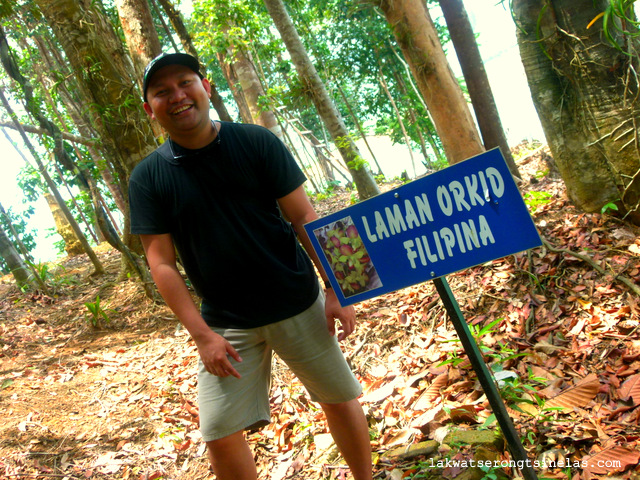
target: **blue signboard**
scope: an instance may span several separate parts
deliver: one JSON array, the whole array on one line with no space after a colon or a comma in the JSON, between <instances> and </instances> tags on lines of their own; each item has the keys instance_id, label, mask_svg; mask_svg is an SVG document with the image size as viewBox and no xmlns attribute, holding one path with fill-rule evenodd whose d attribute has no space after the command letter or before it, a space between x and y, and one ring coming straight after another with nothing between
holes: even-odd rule
<instances>
[{"instance_id":1,"label":"blue signboard","mask_svg":"<svg viewBox=\"0 0 640 480\"><path fill-rule=\"evenodd\" d=\"M499 149L494 149L305 225L308 234L341 304L348 305L445 275L501 257L541 245L540 237Z\"/></svg>"}]
</instances>

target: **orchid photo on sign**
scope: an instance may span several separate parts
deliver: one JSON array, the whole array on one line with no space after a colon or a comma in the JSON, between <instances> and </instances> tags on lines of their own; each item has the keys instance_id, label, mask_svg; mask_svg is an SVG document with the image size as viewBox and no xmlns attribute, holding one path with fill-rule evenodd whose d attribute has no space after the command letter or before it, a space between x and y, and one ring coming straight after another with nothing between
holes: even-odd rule
<instances>
[{"instance_id":1,"label":"orchid photo on sign","mask_svg":"<svg viewBox=\"0 0 640 480\"><path fill-rule=\"evenodd\" d=\"M359 233L351 218L346 217L314 230L314 234L328 262L342 293L345 298L381 287L382 285L376 270Z\"/></svg>"}]
</instances>

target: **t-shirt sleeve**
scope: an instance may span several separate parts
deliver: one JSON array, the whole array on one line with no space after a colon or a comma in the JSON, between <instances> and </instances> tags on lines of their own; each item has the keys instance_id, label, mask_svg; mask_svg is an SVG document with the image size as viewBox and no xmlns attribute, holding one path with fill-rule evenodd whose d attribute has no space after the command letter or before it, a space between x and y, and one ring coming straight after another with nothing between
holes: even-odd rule
<instances>
[{"instance_id":1,"label":"t-shirt sleeve","mask_svg":"<svg viewBox=\"0 0 640 480\"><path fill-rule=\"evenodd\" d=\"M268 184L272 190L272 193L275 198L281 198L287 195L303 184L307 179L305 175L284 143L272 133L268 132L267 152L264 157L266 159L263 173Z\"/></svg>"},{"instance_id":2,"label":"t-shirt sleeve","mask_svg":"<svg viewBox=\"0 0 640 480\"><path fill-rule=\"evenodd\" d=\"M161 200L153 188L153 184L150 178L149 172L143 165L139 165L131 175L128 189L129 195L130 216L131 222L131 234L160 234L169 233L170 230L167 221L168 217L162 204Z\"/></svg>"}]
</instances>

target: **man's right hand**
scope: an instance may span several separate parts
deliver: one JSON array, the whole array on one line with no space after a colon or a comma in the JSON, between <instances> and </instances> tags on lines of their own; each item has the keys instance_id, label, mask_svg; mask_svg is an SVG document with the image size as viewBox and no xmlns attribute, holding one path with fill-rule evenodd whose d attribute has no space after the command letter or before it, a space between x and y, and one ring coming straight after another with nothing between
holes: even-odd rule
<instances>
[{"instance_id":1,"label":"man's right hand","mask_svg":"<svg viewBox=\"0 0 640 480\"><path fill-rule=\"evenodd\" d=\"M158 235L139 235L145 250L153 278L157 285L158 289L168 305L195 340L201 358L207 371L214 375L227 378L230 374L240 379L240 375L232 365L229 356L241 363L241 357L226 339L212 331L200 314L182 277L177 267L174 244L170 234L160 234Z\"/></svg>"},{"instance_id":2,"label":"man's right hand","mask_svg":"<svg viewBox=\"0 0 640 480\"><path fill-rule=\"evenodd\" d=\"M242 359L238 353L225 338L211 331L211 335L208 335L204 338L196 340L196 344L199 352L200 357L207 371L212 374L219 377L226 377L231 375L238 378L242 377L233 366L230 361L229 356L238 362L242 362Z\"/></svg>"}]
</instances>

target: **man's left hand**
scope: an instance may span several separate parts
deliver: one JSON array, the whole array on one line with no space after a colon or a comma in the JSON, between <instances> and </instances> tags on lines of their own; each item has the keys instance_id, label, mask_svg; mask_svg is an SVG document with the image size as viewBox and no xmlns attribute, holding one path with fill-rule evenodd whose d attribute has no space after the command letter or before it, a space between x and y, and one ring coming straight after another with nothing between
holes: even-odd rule
<instances>
[{"instance_id":1,"label":"man's left hand","mask_svg":"<svg viewBox=\"0 0 640 480\"><path fill-rule=\"evenodd\" d=\"M342 307L339 302L333 289L326 289L325 310L328 328L332 336L336 334L336 320L339 320L341 326L338 332L338 341L342 341L355 330L356 317L355 310L353 306Z\"/></svg>"}]
</instances>

